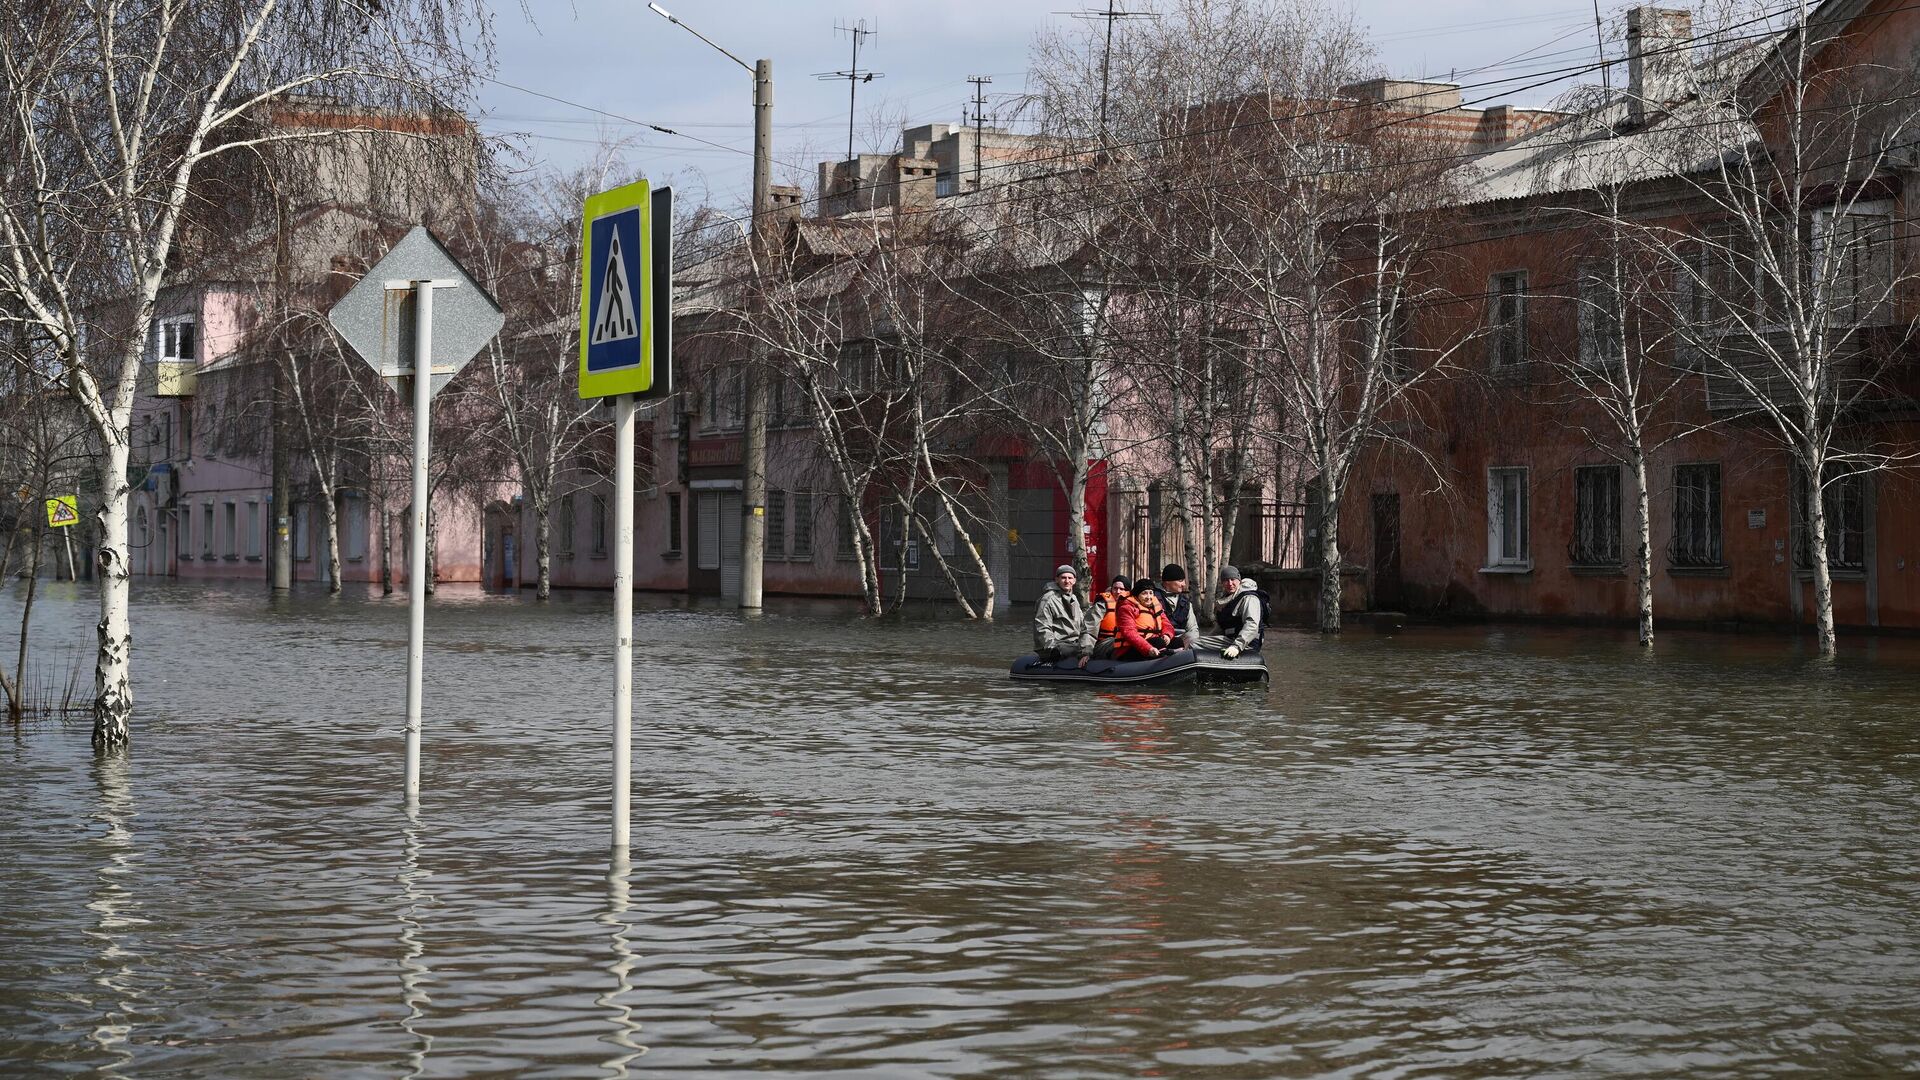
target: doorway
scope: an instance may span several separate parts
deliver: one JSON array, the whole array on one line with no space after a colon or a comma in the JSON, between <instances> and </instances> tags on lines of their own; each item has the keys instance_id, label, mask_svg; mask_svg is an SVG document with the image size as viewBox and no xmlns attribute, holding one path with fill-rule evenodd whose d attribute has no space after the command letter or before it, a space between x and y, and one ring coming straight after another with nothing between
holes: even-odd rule
<instances>
[{"instance_id":1,"label":"doorway","mask_svg":"<svg viewBox=\"0 0 1920 1080\"><path fill-rule=\"evenodd\" d=\"M1402 603L1402 582L1400 529L1400 497L1396 492L1372 495L1373 563L1374 572L1373 607L1377 610L1396 610Z\"/></svg>"}]
</instances>

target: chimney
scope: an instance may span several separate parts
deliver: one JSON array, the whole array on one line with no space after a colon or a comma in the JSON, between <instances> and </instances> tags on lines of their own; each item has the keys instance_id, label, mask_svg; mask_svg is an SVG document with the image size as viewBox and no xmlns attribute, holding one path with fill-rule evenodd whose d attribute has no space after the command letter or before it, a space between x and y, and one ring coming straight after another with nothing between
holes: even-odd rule
<instances>
[{"instance_id":1,"label":"chimney","mask_svg":"<svg viewBox=\"0 0 1920 1080\"><path fill-rule=\"evenodd\" d=\"M1642 6L1630 9L1627 14L1627 37L1629 60L1628 118L1633 127L1643 127L1651 117L1692 96L1697 88L1688 43L1692 40L1691 15L1687 10Z\"/></svg>"},{"instance_id":2,"label":"chimney","mask_svg":"<svg viewBox=\"0 0 1920 1080\"><path fill-rule=\"evenodd\" d=\"M770 211L769 216L775 221L789 221L796 220L803 216L803 193L800 187L786 185L770 185L769 190Z\"/></svg>"},{"instance_id":3,"label":"chimney","mask_svg":"<svg viewBox=\"0 0 1920 1080\"><path fill-rule=\"evenodd\" d=\"M934 205L937 194L936 185L937 163L930 159L896 155L894 159L896 187L890 200L895 206L905 209L924 209Z\"/></svg>"}]
</instances>

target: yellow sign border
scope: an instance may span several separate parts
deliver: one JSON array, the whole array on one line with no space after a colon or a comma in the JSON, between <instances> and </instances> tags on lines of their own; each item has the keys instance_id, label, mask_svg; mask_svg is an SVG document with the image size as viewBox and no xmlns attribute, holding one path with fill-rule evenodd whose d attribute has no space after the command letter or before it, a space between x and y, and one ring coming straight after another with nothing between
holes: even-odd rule
<instances>
[{"instance_id":1,"label":"yellow sign border","mask_svg":"<svg viewBox=\"0 0 1920 1080\"><path fill-rule=\"evenodd\" d=\"M79 524L79 515L77 495L60 495L45 500L49 528L68 528ZM72 521L59 521L55 519L56 507L64 505L72 514Z\"/></svg>"},{"instance_id":2,"label":"yellow sign border","mask_svg":"<svg viewBox=\"0 0 1920 1080\"><path fill-rule=\"evenodd\" d=\"M584 201L582 229L579 326L577 366L580 398L589 399L649 391L654 383L654 368L652 294L652 244L651 183L643 180L590 196ZM591 286L595 255L592 246L592 228L597 219L636 208L639 212L640 277L636 283L636 307L639 313L641 362L635 366L594 373L588 371L589 323L592 303Z\"/></svg>"}]
</instances>

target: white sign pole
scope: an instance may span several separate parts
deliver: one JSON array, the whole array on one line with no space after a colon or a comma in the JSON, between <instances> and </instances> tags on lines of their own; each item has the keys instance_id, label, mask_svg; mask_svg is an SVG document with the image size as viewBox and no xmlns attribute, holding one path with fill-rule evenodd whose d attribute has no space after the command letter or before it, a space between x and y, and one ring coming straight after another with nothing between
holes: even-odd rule
<instances>
[{"instance_id":1,"label":"white sign pole","mask_svg":"<svg viewBox=\"0 0 1920 1080\"><path fill-rule=\"evenodd\" d=\"M627 858L630 836L631 732L633 633L632 599L634 526L634 481L636 397L630 393L614 396L615 430L614 467L615 528L614 603L616 630L613 757L612 824L612 849L617 860Z\"/></svg>"},{"instance_id":2,"label":"white sign pole","mask_svg":"<svg viewBox=\"0 0 1920 1080\"><path fill-rule=\"evenodd\" d=\"M414 424L410 552L409 557L410 613L407 690L405 798L410 805L418 803L420 788L421 713L424 652L425 576L427 572L428 472L432 383L432 303L434 287L451 284L443 281L419 280L410 283L415 295Z\"/></svg>"}]
</instances>

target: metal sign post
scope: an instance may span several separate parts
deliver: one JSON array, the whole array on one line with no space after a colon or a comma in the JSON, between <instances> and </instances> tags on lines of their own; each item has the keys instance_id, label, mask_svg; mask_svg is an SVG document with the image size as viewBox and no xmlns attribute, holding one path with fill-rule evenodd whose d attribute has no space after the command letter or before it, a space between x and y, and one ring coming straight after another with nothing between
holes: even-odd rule
<instances>
[{"instance_id":1,"label":"metal sign post","mask_svg":"<svg viewBox=\"0 0 1920 1080\"><path fill-rule=\"evenodd\" d=\"M502 328L505 318L496 301L471 279L424 227L414 227L329 313L330 324L390 385L411 390L414 429L411 486L409 573L409 637L406 700L404 795L409 807L419 799L429 504L430 406L433 396ZM452 290L437 329L441 331L436 345L435 291ZM411 307L411 334L404 332L409 320L404 317L406 307Z\"/></svg>"},{"instance_id":2,"label":"metal sign post","mask_svg":"<svg viewBox=\"0 0 1920 1080\"><path fill-rule=\"evenodd\" d=\"M626 860L630 846L631 744L633 633L632 602L636 409L641 398L660 398L671 394L671 189L640 182L588 197L583 210L579 371L579 392L582 399L612 397L615 442L613 459L615 512L614 577L615 654L611 847L616 861Z\"/></svg>"}]
</instances>

